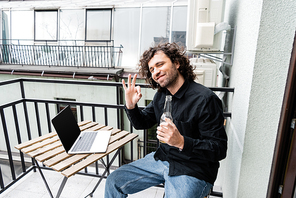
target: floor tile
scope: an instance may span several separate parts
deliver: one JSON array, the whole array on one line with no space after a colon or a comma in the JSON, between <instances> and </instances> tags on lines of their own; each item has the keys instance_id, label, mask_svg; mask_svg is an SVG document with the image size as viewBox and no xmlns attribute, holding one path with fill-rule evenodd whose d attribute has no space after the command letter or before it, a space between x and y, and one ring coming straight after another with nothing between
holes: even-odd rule
<instances>
[{"instance_id":1,"label":"floor tile","mask_svg":"<svg viewBox=\"0 0 296 198\"><path fill-rule=\"evenodd\" d=\"M39 173L40 172L30 172L11 187L0 195L0 198L19 198L17 197L26 198L51 198ZM99 177L93 177L81 175L76 175L68 179L60 197L61 198L82 198L88 195L93 189L99 180ZM62 181L64 177L59 173L54 171L46 170L42 170L47 181L54 196L56 196L57 192ZM164 190L165 189L157 187L153 187L140 192L135 194L129 195L129 198L162 198ZM103 179L93 195L94 198L103 198L104 196L105 179Z\"/></svg>"}]
</instances>

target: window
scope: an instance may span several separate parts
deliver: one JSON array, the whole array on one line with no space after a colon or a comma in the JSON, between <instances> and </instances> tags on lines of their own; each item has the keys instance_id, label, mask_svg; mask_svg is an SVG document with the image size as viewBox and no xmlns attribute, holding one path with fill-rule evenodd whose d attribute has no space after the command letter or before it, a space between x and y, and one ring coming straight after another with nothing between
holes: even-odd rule
<instances>
[{"instance_id":1,"label":"window","mask_svg":"<svg viewBox=\"0 0 296 198\"><path fill-rule=\"evenodd\" d=\"M72 111L77 122L78 119L77 118L77 109L76 105L70 105ZM57 113L58 113L62 110L68 105L66 104L57 104ZM65 101L76 101L75 99L65 98L55 98L56 100Z\"/></svg>"},{"instance_id":2,"label":"window","mask_svg":"<svg viewBox=\"0 0 296 198\"><path fill-rule=\"evenodd\" d=\"M46 41L44 40L51 41L57 41L58 39L58 11L56 10L51 10L43 11L35 10L34 14L35 24L35 28L34 26L35 31L34 40L39 41Z\"/></svg>"},{"instance_id":3,"label":"window","mask_svg":"<svg viewBox=\"0 0 296 198\"><path fill-rule=\"evenodd\" d=\"M11 23L11 38L13 39L18 39L16 40L12 40L16 43L14 44L18 44L19 41L17 40L22 39L33 39L32 29L34 28L34 15L32 11L11 11L11 21L14 23ZM29 44L28 43L28 42L21 41L21 43ZM24 22L25 20L25 24Z\"/></svg>"},{"instance_id":4,"label":"window","mask_svg":"<svg viewBox=\"0 0 296 198\"><path fill-rule=\"evenodd\" d=\"M107 40L107 41L111 40L111 31L112 13L112 9L94 9L96 10L88 9L90 10L86 10L86 41L94 41Z\"/></svg>"},{"instance_id":5,"label":"window","mask_svg":"<svg viewBox=\"0 0 296 198\"><path fill-rule=\"evenodd\" d=\"M170 7L146 7L148 8L143 8L142 28L141 45L141 50L140 52L141 54L147 49L156 43L162 42L161 43L167 42L169 41L170 19Z\"/></svg>"},{"instance_id":6,"label":"window","mask_svg":"<svg viewBox=\"0 0 296 198\"><path fill-rule=\"evenodd\" d=\"M138 8L118 8L114 13L114 45L117 46L123 45L121 46L125 47L122 49L123 53L122 62L121 66L134 67L137 63L138 58L139 38L140 16L140 9Z\"/></svg>"},{"instance_id":7,"label":"window","mask_svg":"<svg viewBox=\"0 0 296 198\"><path fill-rule=\"evenodd\" d=\"M186 40L187 16L187 6L182 6L178 7L174 7L173 9L172 24L172 29L171 42L175 42L185 47L186 45Z\"/></svg>"},{"instance_id":8,"label":"window","mask_svg":"<svg viewBox=\"0 0 296 198\"><path fill-rule=\"evenodd\" d=\"M2 22L1 20L2 24L2 39L10 39L10 31L11 27L10 12L8 11L2 11ZM3 44L7 44L7 40L2 40Z\"/></svg>"},{"instance_id":9,"label":"window","mask_svg":"<svg viewBox=\"0 0 296 198\"><path fill-rule=\"evenodd\" d=\"M84 27L85 27L84 23L84 19L85 13L84 15L84 10L60 10L60 16L59 14L60 19L60 23L59 27L61 44L66 44L64 45L70 44L75 45L75 44L79 45L83 45L84 37L85 39L85 32ZM74 40L80 40L75 42L77 43L72 43L70 42ZM68 40L68 42L65 41Z\"/></svg>"}]
</instances>

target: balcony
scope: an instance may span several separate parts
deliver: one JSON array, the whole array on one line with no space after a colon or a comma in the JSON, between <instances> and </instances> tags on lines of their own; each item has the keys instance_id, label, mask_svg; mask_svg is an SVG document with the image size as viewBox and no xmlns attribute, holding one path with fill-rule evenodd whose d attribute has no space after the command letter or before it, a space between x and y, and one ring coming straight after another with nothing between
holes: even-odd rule
<instances>
[{"instance_id":1,"label":"balcony","mask_svg":"<svg viewBox=\"0 0 296 198\"><path fill-rule=\"evenodd\" d=\"M104 79L111 80L113 77L117 78L123 70L123 69L117 67L121 66L122 52L123 45L116 47L113 40L107 41L96 41L72 40L44 41L38 41L22 39L0 39L0 74L17 74L34 76L57 77L66 77L71 78L86 79L90 78L95 79Z\"/></svg>"},{"instance_id":2,"label":"balcony","mask_svg":"<svg viewBox=\"0 0 296 198\"><path fill-rule=\"evenodd\" d=\"M51 120L63 105L71 105L76 111L77 117L77 121L90 120L106 125L126 130L130 132L139 134L139 139L125 146L111 169L111 171L124 164L133 161L146 155L148 145L151 141L147 139L147 130L136 131L129 122L124 112L122 87L121 83L113 82L83 81L69 80L37 79L22 78L18 79L10 80L0 82L0 92L6 95L1 99L0 110L0 118L1 122L0 129L0 186L1 188L0 193L8 197L47 197L46 189L38 172L36 173L36 167L31 159L14 149L15 145L45 134L53 131ZM70 179L66 186L65 191L61 196L69 195L75 189L77 197L80 197L91 188L98 179L101 173L102 164L96 162ZM159 187L154 187L130 197L162 197L163 192L163 188ZM45 167L40 164L48 176L54 192L56 184L60 183L62 175ZM234 90L230 88L210 88L215 91L228 92L233 92ZM91 94L95 100L93 101L83 101L83 95ZM95 196L101 198L104 188L102 184L101 189L97 189ZM68 99L61 100L53 97L60 94L66 94ZM144 84L139 84L143 90L150 89ZM224 112L225 117L231 116L230 112ZM82 101L76 101L69 98L80 98ZM94 93L99 93L99 98L96 94ZM215 195L215 191L211 194Z\"/></svg>"},{"instance_id":3,"label":"balcony","mask_svg":"<svg viewBox=\"0 0 296 198\"><path fill-rule=\"evenodd\" d=\"M27 65L50 66L84 67L88 67L105 68L110 69L120 65L122 51L121 50L123 46L115 47L113 41L105 41L87 42L79 40L60 40L55 42L51 41L34 42L33 40L2 39L0 49L0 59L2 60L2 64L15 65Z\"/></svg>"}]
</instances>

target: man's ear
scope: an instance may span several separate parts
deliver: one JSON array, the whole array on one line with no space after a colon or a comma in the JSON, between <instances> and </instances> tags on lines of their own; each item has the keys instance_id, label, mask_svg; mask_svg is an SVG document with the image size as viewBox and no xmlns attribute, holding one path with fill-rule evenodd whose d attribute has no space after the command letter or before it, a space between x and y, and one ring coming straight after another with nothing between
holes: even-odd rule
<instances>
[{"instance_id":1,"label":"man's ear","mask_svg":"<svg viewBox=\"0 0 296 198\"><path fill-rule=\"evenodd\" d=\"M179 69L180 65L178 61L174 61L176 62L174 63L176 67L176 69Z\"/></svg>"}]
</instances>

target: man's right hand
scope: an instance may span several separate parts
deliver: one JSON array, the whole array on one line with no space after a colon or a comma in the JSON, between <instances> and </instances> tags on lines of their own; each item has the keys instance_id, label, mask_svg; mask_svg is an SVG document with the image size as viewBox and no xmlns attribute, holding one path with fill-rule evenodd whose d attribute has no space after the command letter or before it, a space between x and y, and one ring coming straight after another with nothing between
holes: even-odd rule
<instances>
[{"instance_id":1,"label":"man's right hand","mask_svg":"<svg viewBox=\"0 0 296 198\"><path fill-rule=\"evenodd\" d=\"M136 73L134 76L132 82L131 81L131 74L129 74L128 79L128 88L126 85L124 79L122 79L122 84L125 91L125 95L126 105L127 109L131 109L135 108L135 107L137 103L141 98L142 97L141 90L140 86L135 86L137 75Z\"/></svg>"}]
</instances>

